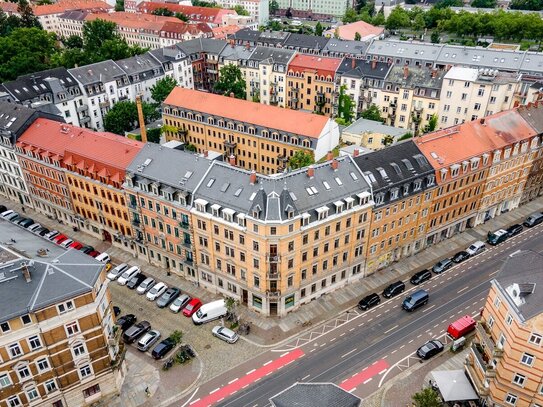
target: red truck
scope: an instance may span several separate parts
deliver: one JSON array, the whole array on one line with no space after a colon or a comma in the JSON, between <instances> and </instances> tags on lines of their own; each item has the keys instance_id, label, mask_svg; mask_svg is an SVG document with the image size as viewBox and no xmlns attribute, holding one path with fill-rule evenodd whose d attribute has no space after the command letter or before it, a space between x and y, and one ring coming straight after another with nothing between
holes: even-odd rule
<instances>
[{"instance_id":1,"label":"red truck","mask_svg":"<svg viewBox=\"0 0 543 407\"><path fill-rule=\"evenodd\" d=\"M475 329L477 323L471 316L467 315L462 317L456 321L450 324L446 332L455 340L467 334Z\"/></svg>"}]
</instances>

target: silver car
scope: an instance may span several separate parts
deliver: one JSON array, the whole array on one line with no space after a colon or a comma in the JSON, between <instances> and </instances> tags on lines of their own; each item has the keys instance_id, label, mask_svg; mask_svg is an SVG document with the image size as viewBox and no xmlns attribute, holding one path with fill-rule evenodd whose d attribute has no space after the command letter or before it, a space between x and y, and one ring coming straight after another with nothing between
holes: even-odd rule
<instances>
[{"instance_id":1,"label":"silver car","mask_svg":"<svg viewBox=\"0 0 543 407\"><path fill-rule=\"evenodd\" d=\"M231 344L236 343L239 338L239 336L233 331L225 327L221 326L215 326L212 330L212 334L218 338L223 340Z\"/></svg>"},{"instance_id":2,"label":"silver car","mask_svg":"<svg viewBox=\"0 0 543 407\"><path fill-rule=\"evenodd\" d=\"M137 347L140 351L144 352L148 350L158 341L161 336L160 332L157 330L150 330L142 337L141 337L137 343Z\"/></svg>"},{"instance_id":3,"label":"silver car","mask_svg":"<svg viewBox=\"0 0 543 407\"><path fill-rule=\"evenodd\" d=\"M155 284L155 279L152 277L147 277L144 281L140 283L136 290L138 294L142 295L149 291Z\"/></svg>"},{"instance_id":4,"label":"silver car","mask_svg":"<svg viewBox=\"0 0 543 407\"><path fill-rule=\"evenodd\" d=\"M191 297L186 294L183 294L177 298L169 307L172 312L177 313L181 311L188 303L191 299Z\"/></svg>"}]
</instances>

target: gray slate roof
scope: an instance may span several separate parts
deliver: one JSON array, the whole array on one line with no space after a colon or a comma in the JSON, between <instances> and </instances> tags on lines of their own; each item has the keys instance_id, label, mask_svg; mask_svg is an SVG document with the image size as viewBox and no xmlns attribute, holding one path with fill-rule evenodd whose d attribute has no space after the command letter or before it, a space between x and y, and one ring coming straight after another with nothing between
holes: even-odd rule
<instances>
[{"instance_id":1,"label":"gray slate roof","mask_svg":"<svg viewBox=\"0 0 543 407\"><path fill-rule=\"evenodd\" d=\"M250 57L254 49L252 48L247 48L246 46L233 44L235 45L228 44L221 52L219 57L221 60L234 61L248 60Z\"/></svg>"},{"instance_id":2,"label":"gray slate roof","mask_svg":"<svg viewBox=\"0 0 543 407\"><path fill-rule=\"evenodd\" d=\"M336 159L339 163L337 171L333 170L329 162L314 166L314 177L310 178L307 174L307 168L285 173L268 176L257 174L257 182L251 186L249 171L220 162L215 162L194 194L195 199L203 199L209 203L208 210L213 203L240 213L253 215L254 210L259 206L260 212L258 218L262 220L279 221L287 219L287 206L291 206L295 216L306 212L310 214L312 219L317 219L316 209L328 204L331 214L334 209L333 203L347 197L355 196L359 193L370 192L370 187L351 157L347 156ZM317 192L309 194L307 188L314 187Z\"/></svg>"},{"instance_id":3,"label":"gray slate roof","mask_svg":"<svg viewBox=\"0 0 543 407\"><path fill-rule=\"evenodd\" d=\"M323 50L329 42L329 38L310 35L304 34L291 33L286 39L283 43L283 46L292 49L306 49Z\"/></svg>"},{"instance_id":4,"label":"gray slate roof","mask_svg":"<svg viewBox=\"0 0 543 407\"><path fill-rule=\"evenodd\" d=\"M204 158L200 158L196 155L185 151L173 149L152 143L146 143L127 168L127 175L132 174L136 176L136 180L143 178L174 188L184 190L192 193L196 188L208 169L211 165L210 161ZM144 166L145 161L149 164ZM187 177L189 172L193 173Z\"/></svg>"},{"instance_id":5,"label":"gray slate roof","mask_svg":"<svg viewBox=\"0 0 543 407\"><path fill-rule=\"evenodd\" d=\"M400 137L407 133L407 129L397 128L393 126L386 125L380 122L361 118L343 130L345 132L356 134L369 133L379 133L393 136L394 138Z\"/></svg>"},{"instance_id":6,"label":"gray slate roof","mask_svg":"<svg viewBox=\"0 0 543 407\"><path fill-rule=\"evenodd\" d=\"M277 48L262 46L257 46L252 53L249 60L258 61L265 61L271 64L287 64L291 59L296 52L293 50Z\"/></svg>"},{"instance_id":7,"label":"gray slate roof","mask_svg":"<svg viewBox=\"0 0 543 407\"><path fill-rule=\"evenodd\" d=\"M80 82L84 85L89 85L99 83L104 83L114 81L119 78L126 76L125 72L112 60L104 61L75 68L70 69L69 72Z\"/></svg>"},{"instance_id":8,"label":"gray slate roof","mask_svg":"<svg viewBox=\"0 0 543 407\"><path fill-rule=\"evenodd\" d=\"M360 41L348 40L343 40L334 38L330 38L326 44L323 49L325 55L327 54L338 53L344 55L360 56L364 55L369 45L368 43Z\"/></svg>"},{"instance_id":9,"label":"gray slate roof","mask_svg":"<svg viewBox=\"0 0 543 407\"><path fill-rule=\"evenodd\" d=\"M187 41L177 44L178 47L188 55L204 52L212 54L219 55L220 53L226 45L226 41L209 38L199 38Z\"/></svg>"},{"instance_id":10,"label":"gray slate roof","mask_svg":"<svg viewBox=\"0 0 543 407\"><path fill-rule=\"evenodd\" d=\"M356 59L354 58L344 57L336 73L345 77L362 78L368 77L372 78L385 79L393 66L385 62L375 61L375 68L374 70L372 61ZM355 66L353 69L353 60Z\"/></svg>"},{"instance_id":11,"label":"gray slate roof","mask_svg":"<svg viewBox=\"0 0 543 407\"><path fill-rule=\"evenodd\" d=\"M330 383L296 383L270 399L271 404L276 407L328 407L332 406L337 407L357 407L361 405L361 399L342 389L337 385Z\"/></svg>"},{"instance_id":12,"label":"gray slate roof","mask_svg":"<svg viewBox=\"0 0 543 407\"><path fill-rule=\"evenodd\" d=\"M144 53L146 54L139 55L116 61L117 65L124 71L129 75L142 74L149 75L149 77L140 77L140 80L148 79L155 76L162 76L164 73L162 68L162 64L157 61L150 53ZM158 70L158 74L156 75L152 72L156 69Z\"/></svg>"},{"instance_id":13,"label":"gray slate roof","mask_svg":"<svg viewBox=\"0 0 543 407\"><path fill-rule=\"evenodd\" d=\"M517 309L519 315L526 321L543 313L543 274L541 271L543 268L543 255L533 251L519 251L514 254L508 256L494 280L508 299L513 298L508 294L506 294L508 287L517 284L520 289L520 295L521 303L516 303L513 300L509 301L512 306Z\"/></svg>"},{"instance_id":14,"label":"gray slate roof","mask_svg":"<svg viewBox=\"0 0 543 407\"><path fill-rule=\"evenodd\" d=\"M12 103L0 101L0 135L5 137L6 136L10 139L12 144L15 144L17 138L21 136L24 131L30 126L39 115L35 110L27 107Z\"/></svg>"},{"instance_id":15,"label":"gray slate roof","mask_svg":"<svg viewBox=\"0 0 543 407\"><path fill-rule=\"evenodd\" d=\"M36 311L57 303L83 294L91 291L103 268L104 264L78 250L70 249L57 257L48 261L44 260L37 260L19 259L0 265L0 321L4 321ZM31 281L27 283L20 269L25 262L28 266L31 276Z\"/></svg>"},{"instance_id":16,"label":"gray slate roof","mask_svg":"<svg viewBox=\"0 0 543 407\"><path fill-rule=\"evenodd\" d=\"M173 45L148 51L149 55L150 54L160 62L163 64L167 63L181 60L187 57L185 51L180 48L177 43Z\"/></svg>"},{"instance_id":17,"label":"gray slate roof","mask_svg":"<svg viewBox=\"0 0 543 407\"><path fill-rule=\"evenodd\" d=\"M20 76L16 80L4 83L4 87L13 97L22 102L38 98L42 95L49 94L55 96L60 92L64 92L69 100L71 96L66 90L71 87L77 87L78 83L66 68L60 67Z\"/></svg>"},{"instance_id":18,"label":"gray slate roof","mask_svg":"<svg viewBox=\"0 0 543 407\"><path fill-rule=\"evenodd\" d=\"M543 104L539 103L537 107L533 106L529 107L525 106L520 106L517 111L534 129L538 134L543 134Z\"/></svg>"},{"instance_id":19,"label":"gray slate roof","mask_svg":"<svg viewBox=\"0 0 543 407\"><path fill-rule=\"evenodd\" d=\"M446 73L445 71L438 70L436 76L432 78L431 70L425 68L411 67L413 66L408 67L408 72L407 79L404 78L404 67L400 66L393 66L386 77L385 81L390 83L397 84L405 88L428 88L441 90L443 79Z\"/></svg>"}]
</instances>

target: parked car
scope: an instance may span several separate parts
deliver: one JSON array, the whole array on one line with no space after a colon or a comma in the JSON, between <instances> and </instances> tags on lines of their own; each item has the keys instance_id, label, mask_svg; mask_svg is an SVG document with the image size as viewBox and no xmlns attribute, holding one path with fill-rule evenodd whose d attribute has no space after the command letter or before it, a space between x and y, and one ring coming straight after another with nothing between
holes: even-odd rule
<instances>
[{"instance_id":1,"label":"parked car","mask_svg":"<svg viewBox=\"0 0 543 407\"><path fill-rule=\"evenodd\" d=\"M145 352L155 343L156 343L161 336L160 332L157 330L150 330L141 337L137 343L137 349L143 352Z\"/></svg>"},{"instance_id":2,"label":"parked car","mask_svg":"<svg viewBox=\"0 0 543 407\"><path fill-rule=\"evenodd\" d=\"M126 285L129 289L133 289L137 288L147 277L144 274L140 273L136 275L129 280Z\"/></svg>"},{"instance_id":3,"label":"parked car","mask_svg":"<svg viewBox=\"0 0 543 407\"><path fill-rule=\"evenodd\" d=\"M60 234L53 238L53 242L59 245L63 242L68 239L68 237L62 234Z\"/></svg>"},{"instance_id":4,"label":"parked car","mask_svg":"<svg viewBox=\"0 0 543 407\"><path fill-rule=\"evenodd\" d=\"M202 305L202 303L200 299L196 298L192 298L183 310L183 315L187 317L191 317Z\"/></svg>"},{"instance_id":5,"label":"parked car","mask_svg":"<svg viewBox=\"0 0 543 407\"><path fill-rule=\"evenodd\" d=\"M159 297L157 301L157 305L159 308L163 308L168 306L181 294L181 290L179 288L175 287L170 287Z\"/></svg>"},{"instance_id":6,"label":"parked car","mask_svg":"<svg viewBox=\"0 0 543 407\"><path fill-rule=\"evenodd\" d=\"M155 283L155 279L152 277L147 277L144 281L140 283L136 290L138 294L144 294L148 291L153 287Z\"/></svg>"},{"instance_id":7,"label":"parked car","mask_svg":"<svg viewBox=\"0 0 543 407\"><path fill-rule=\"evenodd\" d=\"M170 306L170 310L175 313L177 313L181 311L188 303L191 299L191 297L186 294L183 294L177 298Z\"/></svg>"},{"instance_id":8,"label":"parked car","mask_svg":"<svg viewBox=\"0 0 543 407\"><path fill-rule=\"evenodd\" d=\"M91 246L88 245L84 246L79 250L86 254L88 254L93 251L94 251L94 248Z\"/></svg>"},{"instance_id":9,"label":"parked car","mask_svg":"<svg viewBox=\"0 0 543 407\"><path fill-rule=\"evenodd\" d=\"M459 251L461 252L457 252L452 258L452 261L455 263L460 263L466 260L470 257L469 253L466 251Z\"/></svg>"},{"instance_id":10,"label":"parked car","mask_svg":"<svg viewBox=\"0 0 543 407\"><path fill-rule=\"evenodd\" d=\"M124 263L118 265L111 270L109 272L106 277L111 280L113 281L115 280L122 275L122 273L128 269L128 264Z\"/></svg>"},{"instance_id":11,"label":"parked car","mask_svg":"<svg viewBox=\"0 0 543 407\"><path fill-rule=\"evenodd\" d=\"M137 317L133 314L129 314L122 316L116 320L116 325L118 325L123 332L131 326L137 321Z\"/></svg>"},{"instance_id":12,"label":"parked car","mask_svg":"<svg viewBox=\"0 0 543 407\"><path fill-rule=\"evenodd\" d=\"M194 313L192 315L192 320L195 325L200 325L215 320L222 318L227 315L228 311L226 304L224 299L221 299L204 304ZM185 313L186 307L184 311Z\"/></svg>"},{"instance_id":13,"label":"parked car","mask_svg":"<svg viewBox=\"0 0 543 407\"><path fill-rule=\"evenodd\" d=\"M471 316L466 315L453 322L449 325L447 329L447 333L455 340L475 330L477 323Z\"/></svg>"},{"instance_id":14,"label":"parked car","mask_svg":"<svg viewBox=\"0 0 543 407\"><path fill-rule=\"evenodd\" d=\"M430 358L443 351L444 347L444 345L438 340L431 340L417 349L417 354L421 359L425 360Z\"/></svg>"},{"instance_id":15,"label":"parked car","mask_svg":"<svg viewBox=\"0 0 543 407\"><path fill-rule=\"evenodd\" d=\"M25 219L23 215L18 214L18 215L9 219L12 223L17 224L20 220Z\"/></svg>"},{"instance_id":16,"label":"parked car","mask_svg":"<svg viewBox=\"0 0 543 407\"><path fill-rule=\"evenodd\" d=\"M75 241L68 247L75 249L76 250L78 250L83 247L82 243Z\"/></svg>"},{"instance_id":17,"label":"parked car","mask_svg":"<svg viewBox=\"0 0 543 407\"><path fill-rule=\"evenodd\" d=\"M30 218L26 218L24 219L18 223L21 227L27 228L27 229L34 224L35 224L34 220L33 220Z\"/></svg>"},{"instance_id":18,"label":"parked car","mask_svg":"<svg viewBox=\"0 0 543 407\"><path fill-rule=\"evenodd\" d=\"M27 228L30 232L35 233L38 229L42 228L40 224L38 223L34 223Z\"/></svg>"},{"instance_id":19,"label":"parked car","mask_svg":"<svg viewBox=\"0 0 543 407\"><path fill-rule=\"evenodd\" d=\"M441 260L433 266L432 271L437 274L439 274L451 268L454 264L449 258L446 258Z\"/></svg>"},{"instance_id":20,"label":"parked car","mask_svg":"<svg viewBox=\"0 0 543 407\"><path fill-rule=\"evenodd\" d=\"M123 333L123 341L126 343L131 343L133 342L142 335L149 331L151 328L151 324L147 321L141 321L141 322L134 324Z\"/></svg>"},{"instance_id":21,"label":"parked car","mask_svg":"<svg viewBox=\"0 0 543 407\"><path fill-rule=\"evenodd\" d=\"M391 298L401 293L405 290L405 285L402 281L398 281L393 283L386 287L382 294L384 298Z\"/></svg>"},{"instance_id":22,"label":"parked car","mask_svg":"<svg viewBox=\"0 0 543 407\"><path fill-rule=\"evenodd\" d=\"M97 260L104 263L108 263L112 260L111 259L108 253L104 252L95 257L96 259Z\"/></svg>"},{"instance_id":23,"label":"parked car","mask_svg":"<svg viewBox=\"0 0 543 407\"><path fill-rule=\"evenodd\" d=\"M424 269L416 273L411 277L410 282L415 285L418 285L430 279L432 275L430 270L426 269Z\"/></svg>"},{"instance_id":24,"label":"parked car","mask_svg":"<svg viewBox=\"0 0 543 407\"><path fill-rule=\"evenodd\" d=\"M379 304L380 302L380 298L378 294L374 293L373 293L369 295L368 295L359 301L358 306L358 308L362 310L366 310L375 306Z\"/></svg>"},{"instance_id":25,"label":"parked car","mask_svg":"<svg viewBox=\"0 0 543 407\"><path fill-rule=\"evenodd\" d=\"M60 244L60 246L67 248L73 243L75 242L71 239L69 238L65 240Z\"/></svg>"},{"instance_id":26,"label":"parked car","mask_svg":"<svg viewBox=\"0 0 543 407\"><path fill-rule=\"evenodd\" d=\"M522 232L523 230L523 226L520 224L515 224L506 229L509 237L515 236Z\"/></svg>"},{"instance_id":27,"label":"parked car","mask_svg":"<svg viewBox=\"0 0 543 407\"><path fill-rule=\"evenodd\" d=\"M61 233L53 229L53 231L51 231L43 237L51 241L57 236Z\"/></svg>"},{"instance_id":28,"label":"parked car","mask_svg":"<svg viewBox=\"0 0 543 407\"><path fill-rule=\"evenodd\" d=\"M160 282L155 285L147 292L146 297L149 301L154 301L164 293L168 288L166 284L162 282Z\"/></svg>"},{"instance_id":29,"label":"parked car","mask_svg":"<svg viewBox=\"0 0 543 407\"><path fill-rule=\"evenodd\" d=\"M100 254L100 253L101 252L95 250L91 251L88 253L87 254L92 257L94 257L94 258Z\"/></svg>"},{"instance_id":30,"label":"parked car","mask_svg":"<svg viewBox=\"0 0 543 407\"><path fill-rule=\"evenodd\" d=\"M50 230L46 228L42 227L36 231L36 234L40 236L45 237L49 232L50 234Z\"/></svg>"},{"instance_id":31,"label":"parked car","mask_svg":"<svg viewBox=\"0 0 543 407\"><path fill-rule=\"evenodd\" d=\"M3 212L0 215L3 219L9 220L15 217L16 216L18 216L18 213L12 210L7 210Z\"/></svg>"},{"instance_id":32,"label":"parked car","mask_svg":"<svg viewBox=\"0 0 543 407\"><path fill-rule=\"evenodd\" d=\"M140 268L136 266L132 266L123 272L119 278L117 279L117 283L120 285L126 285L129 280L136 275L140 273Z\"/></svg>"},{"instance_id":33,"label":"parked car","mask_svg":"<svg viewBox=\"0 0 543 407\"><path fill-rule=\"evenodd\" d=\"M509 236L509 235L507 231L508 230L500 229L496 231L492 233L493 232L488 232L487 238L487 242L491 245L497 245L505 241L506 241Z\"/></svg>"},{"instance_id":34,"label":"parked car","mask_svg":"<svg viewBox=\"0 0 543 407\"><path fill-rule=\"evenodd\" d=\"M116 316L120 315L121 311L120 307L116 306L113 306L113 312L115 317L118 317Z\"/></svg>"},{"instance_id":35,"label":"parked car","mask_svg":"<svg viewBox=\"0 0 543 407\"><path fill-rule=\"evenodd\" d=\"M228 343L233 344L239 339L239 337L237 333L228 328L221 326L215 326L212 330L212 334L216 337Z\"/></svg>"},{"instance_id":36,"label":"parked car","mask_svg":"<svg viewBox=\"0 0 543 407\"><path fill-rule=\"evenodd\" d=\"M8 210L8 208L4 205L0 205L0 214Z\"/></svg>"},{"instance_id":37,"label":"parked car","mask_svg":"<svg viewBox=\"0 0 543 407\"><path fill-rule=\"evenodd\" d=\"M470 256L471 257L481 253L485 250L486 250L486 246L484 242L480 241L476 241L467 248L466 250Z\"/></svg>"},{"instance_id":38,"label":"parked car","mask_svg":"<svg viewBox=\"0 0 543 407\"><path fill-rule=\"evenodd\" d=\"M162 358L175 347L175 343L172 339L168 338L167 338L163 340L157 345L156 345L152 352L152 357L155 359L160 359Z\"/></svg>"},{"instance_id":39,"label":"parked car","mask_svg":"<svg viewBox=\"0 0 543 407\"><path fill-rule=\"evenodd\" d=\"M529 228L533 227L543 222L543 214L539 212L538 212L531 214L523 223L523 225Z\"/></svg>"}]
</instances>

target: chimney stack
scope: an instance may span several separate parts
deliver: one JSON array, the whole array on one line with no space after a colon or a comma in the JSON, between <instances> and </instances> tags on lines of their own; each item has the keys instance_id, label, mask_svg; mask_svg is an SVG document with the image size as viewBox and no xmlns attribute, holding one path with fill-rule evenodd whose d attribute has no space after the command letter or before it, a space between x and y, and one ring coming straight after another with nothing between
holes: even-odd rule
<instances>
[{"instance_id":1,"label":"chimney stack","mask_svg":"<svg viewBox=\"0 0 543 407\"><path fill-rule=\"evenodd\" d=\"M354 157L358 157L360 153L360 150L357 148L355 148L353 154Z\"/></svg>"},{"instance_id":2,"label":"chimney stack","mask_svg":"<svg viewBox=\"0 0 543 407\"><path fill-rule=\"evenodd\" d=\"M485 123L485 119L483 118L480 119L480 124L484 126L487 125Z\"/></svg>"},{"instance_id":3,"label":"chimney stack","mask_svg":"<svg viewBox=\"0 0 543 407\"><path fill-rule=\"evenodd\" d=\"M438 70L434 68L435 69L432 69L431 73L431 77L434 78L438 77L437 76Z\"/></svg>"},{"instance_id":4,"label":"chimney stack","mask_svg":"<svg viewBox=\"0 0 543 407\"><path fill-rule=\"evenodd\" d=\"M138 116L138 120L140 128L141 136L141 140L143 143L147 143L147 135L146 124L145 124L143 111L142 104L141 94L136 95L136 103Z\"/></svg>"},{"instance_id":5,"label":"chimney stack","mask_svg":"<svg viewBox=\"0 0 543 407\"><path fill-rule=\"evenodd\" d=\"M532 107L533 103L532 102L528 102L527 107L528 109Z\"/></svg>"},{"instance_id":6,"label":"chimney stack","mask_svg":"<svg viewBox=\"0 0 543 407\"><path fill-rule=\"evenodd\" d=\"M256 172L253 170L250 175L250 184L252 185L256 184L257 180Z\"/></svg>"},{"instance_id":7,"label":"chimney stack","mask_svg":"<svg viewBox=\"0 0 543 407\"><path fill-rule=\"evenodd\" d=\"M403 78L405 81L408 77L409 71L409 69L407 65L404 65L403 70Z\"/></svg>"},{"instance_id":8,"label":"chimney stack","mask_svg":"<svg viewBox=\"0 0 543 407\"><path fill-rule=\"evenodd\" d=\"M373 59L372 62L371 66L372 70L375 70L377 66L377 59Z\"/></svg>"},{"instance_id":9,"label":"chimney stack","mask_svg":"<svg viewBox=\"0 0 543 407\"><path fill-rule=\"evenodd\" d=\"M333 160L334 156L333 152L331 151L330 150L327 154L327 158L326 160L328 161Z\"/></svg>"},{"instance_id":10,"label":"chimney stack","mask_svg":"<svg viewBox=\"0 0 543 407\"><path fill-rule=\"evenodd\" d=\"M29 283L32 281L30 271L27 263L23 263L21 267L21 270L26 282Z\"/></svg>"},{"instance_id":11,"label":"chimney stack","mask_svg":"<svg viewBox=\"0 0 543 407\"><path fill-rule=\"evenodd\" d=\"M235 48L235 44L234 39L231 39L230 42L231 47L234 48Z\"/></svg>"},{"instance_id":12,"label":"chimney stack","mask_svg":"<svg viewBox=\"0 0 543 407\"><path fill-rule=\"evenodd\" d=\"M250 44L248 40L246 43L246 49L249 50L250 50Z\"/></svg>"},{"instance_id":13,"label":"chimney stack","mask_svg":"<svg viewBox=\"0 0 543 407\"><path fill-rule=\"evenodd\" d=\"M388 58L387 62L388 66L391 66L392 64L392 59L390 58Z\"/></svg>"},{"instance_id":14,"label":"chimney stack","mask_svg":"<svg viewBox=\"0 0 543 407\"><path fill-rule=\"evenodd\" d=\"M307 175L309 178L313 178L314 176L314 169L313 165L310 165L307 169Z\"/></svg>"},{"instance_id":15,"label":"chimney stack","mask_svg":"<svg viewBox=\"0 0 543 407\"><path fill-rule=\"evenodd\" d=\"M204 150L203 155L206 159L208 156L208 150Z\"/></svg>"},{"instance_id":16,"label":"chimney stack","mask_svg":"<svg viewBox=\"0 0 543 407\"><path fill-rule=\"evenodd\" d=\"M232 166L236 166L236 159L235 155L230 155L229 158L229 164Z\"/></svg>"},{"instance_id":17,"label":"chimney stack","mask_svg":"<svg viewBox=\"0 0 543 407\"><path fill-rule=\"evenodd\" d=\"M230 92L229 97L234 98L235 98L235 93L234 92Z\"/></svg>"},{"instance_id":18,"label":"chimney stack","mask_svg":"<svg viewBox=\"0 0 543 407\"><path fill-rule=\"evenodd\" d=\"M334 159L333 159L331 163L331 167L335 172L338 168L339 164L338 160Z\"/></svg>"},{"instance_id":19,"label":"chimney stack","mask_svg":"<svg viewBox=\"0 0 543 407\"><path fill-rule=\"evenodd\" d=\"M354 69L356 68L356 60L353 58L352 57L351 64L351 68Z\"/></svg>"}]
</instances>

